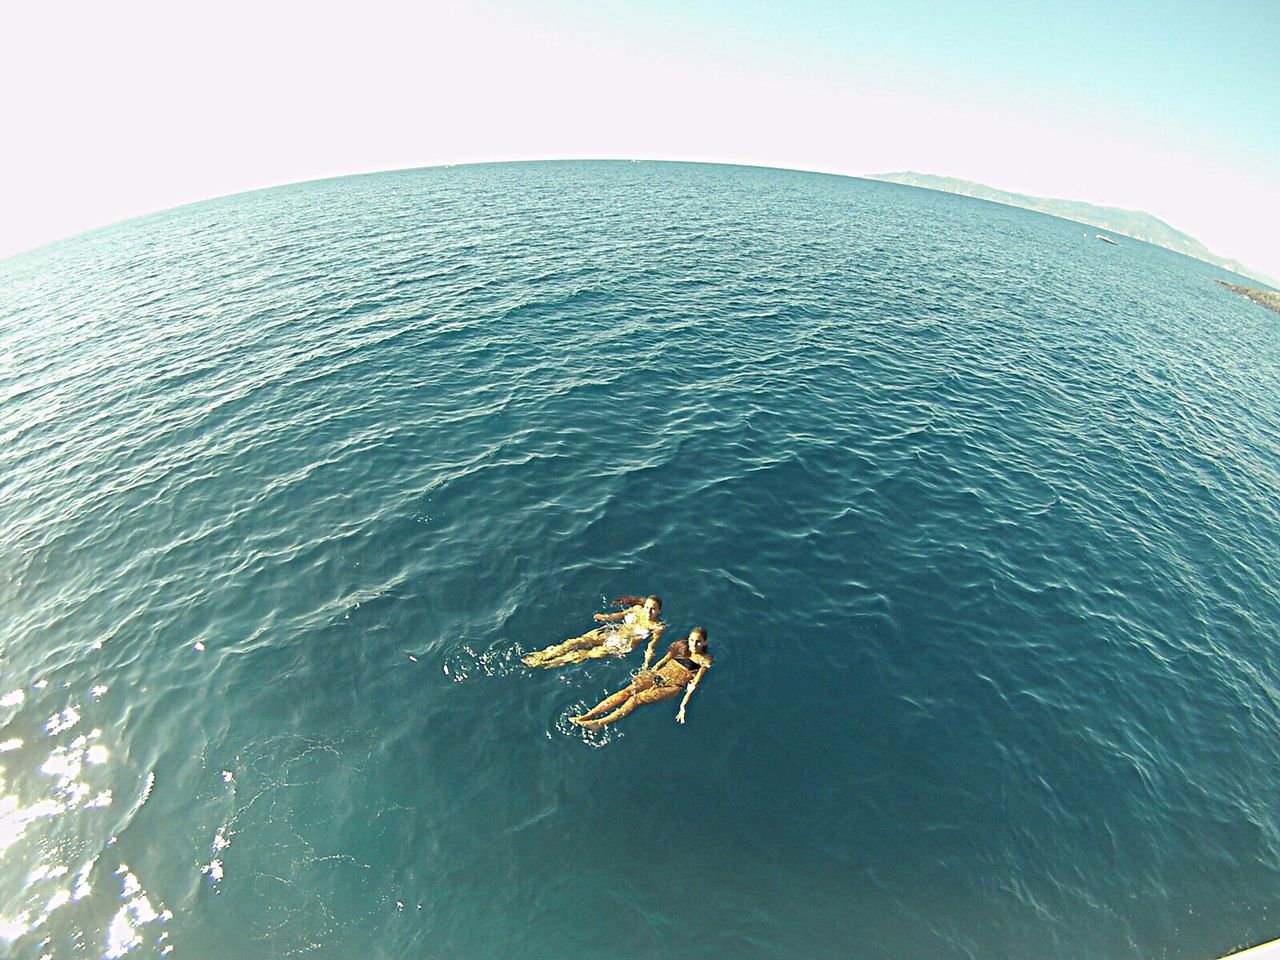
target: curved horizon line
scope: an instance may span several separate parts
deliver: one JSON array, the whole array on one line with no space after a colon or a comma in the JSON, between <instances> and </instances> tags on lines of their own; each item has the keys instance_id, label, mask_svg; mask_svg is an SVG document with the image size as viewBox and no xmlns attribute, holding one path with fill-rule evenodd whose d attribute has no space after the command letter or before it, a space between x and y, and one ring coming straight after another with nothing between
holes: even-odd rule
<instances>
[{"instance_id":1,"label":"curved horizon line","mask_svg":"<svg viewBox=\"0 0 1280 960\"><path fill-rule=\"evenodd\" d=\"M445 169L533 164L596 163L644 163L731 168L822 176L877 183L962 197L979 202L1020 209L1072 223L1094 226L1086 222L1018 205L937 188L882 179L889 176L904 175L946 178L1006 193L1012 192L987 184L941 174L922 174L912 171L858 174L827 170L730 161L680 159L659 157L568 156L554 157L463 161L369 170L274 183L224 194L218 194L124 217L45 241L0 257L0 263L17 260L69 241L134 222L193 207L269 191L332 181ZM1280 285L1257 269L1248 266L1249 274L1238 273L1223 266L1159 244L1130 237L1158 248L1280 289ZM1025 195L1028 199L1096 205L1089 201L1068 198ZM1160 219L1145 211L1117 207L1112 209ZM1172 229L1184 232L1161 220Z\"/></svg>"}]
</instances>

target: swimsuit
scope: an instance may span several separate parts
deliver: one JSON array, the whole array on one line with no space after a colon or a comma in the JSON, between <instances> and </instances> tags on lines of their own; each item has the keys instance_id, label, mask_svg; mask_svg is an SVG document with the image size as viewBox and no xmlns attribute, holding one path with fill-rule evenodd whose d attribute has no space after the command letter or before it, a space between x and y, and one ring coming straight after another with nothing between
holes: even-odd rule
<instances>
[{"instance_id":1,"label":"swimsuit","mask_svg":"<svg viewBox=\"0 0 1280 960\"><path fill-rule=\"evenodd\" d=\"M610 634L605 640L603 645L607 650L623 655L629 652L633 648L633 644L629 642L619 631Z\"/></svg>"},{"instance_id":2,"label":"swimsuit","mask_svg":"<svg viewBox=\"0 0 1280 960\"><path fill-rule=\"evenodd\" d=\"M639 639L647 639L650 634L650 629L643 627L639 627L635 625L639 617L633 612L628 611L623 620L625 627L620 628L620 632L627 627L632 628L629 632L635 635Z\"/></svg>"},{"instance_id":3,"label":"swimsuit","mask_svg":"<svg viewBox=\"0 0 1280 960\"><path fill-rule=\"evenodd\" d=\"M685 687L696 673L697 666L689 666L690 661L683 658L675 658L663 666L662 670L666 670L670 666L675 665L685 672L677 677L669 676L660 671L652 674L653 684L658 687L672 686L677 687Z\"/></svg>"},{"instance_id":4,"label":"swimsuit","mask_svg":"<svg viewBox=\"0 0 1280 960\"><path fill-rule=\"evenodd\" d=\"M620 656L630 652L642 641L650 637L651 627L656 625L645 617L642 622L641 614L637 614L634 610L629 610L624 617L622 624L606 636L601 644L610 652ZM649 625L642 627L641 622Z\"/></svg>"}]
</instances>

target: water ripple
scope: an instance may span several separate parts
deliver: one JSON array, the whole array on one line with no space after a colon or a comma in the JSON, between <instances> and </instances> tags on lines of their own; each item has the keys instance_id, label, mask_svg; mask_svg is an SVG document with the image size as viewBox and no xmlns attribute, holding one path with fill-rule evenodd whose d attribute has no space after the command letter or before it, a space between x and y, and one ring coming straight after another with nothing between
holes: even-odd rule
<instances>
[{"instance_id":1,"label":"water ripple","mask_svg":"<svg viewBox=\"0 0 1280 960\"><path fill-rule=\"evenodd\" d=\"M1280 662L1273 645L1280 598L1280 329L1215 284L1211 268L1135 243L1104 251L1065 221L885 184L747 168L584 163L495 165L331 180L212 201L94 232L0 264L0 936L20 956L294 955L389 956L646 953L674 956L1006 956L1210 957L1273 935L1280 871ZM604 732L583 731L567 719L626 682L633 660L530 673L521 654L581 631L612 595L662 594L673 630L707 625L717 662L679 727L673 703L649 707Z\"/></svg>"}]
</instances>

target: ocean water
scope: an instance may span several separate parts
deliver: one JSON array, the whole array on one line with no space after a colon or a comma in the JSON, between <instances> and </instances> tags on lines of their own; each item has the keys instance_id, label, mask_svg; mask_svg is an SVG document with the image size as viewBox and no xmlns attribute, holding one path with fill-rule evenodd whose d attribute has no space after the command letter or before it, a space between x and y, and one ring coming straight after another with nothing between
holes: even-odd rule
<instances>
[{"instance_id":1,"label":"ocean water","mask_svg":"<svg viewBox=\"0 0 1280 960\"><path fill-rule=\"evenodd\" d=\"M979 201L853 179L752 168L606 162L472 166L322 181L227 198L121 224L0 262L0 955L16 957L651 958L1211 958L1280 933L1280 318L1214 285L1214 268L1132 241L1109 248L1083 226ZM625 683L640 654L557 671L528 671L518 656L587 629L609 596L660 593L672 634L704 624L716 663L677 726L674 703L646 707L601 734L577 730L566 718Z\"/></svg>"}]
</instances>

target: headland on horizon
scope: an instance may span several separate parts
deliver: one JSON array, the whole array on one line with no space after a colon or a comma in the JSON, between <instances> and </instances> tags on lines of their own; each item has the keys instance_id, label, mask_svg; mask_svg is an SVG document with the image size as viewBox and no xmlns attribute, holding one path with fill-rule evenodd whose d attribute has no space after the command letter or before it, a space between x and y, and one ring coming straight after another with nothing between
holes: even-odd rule
<instances>
[{"instance_id":1,"label":"headland on horizon","mask_svg":"<svg viewBox=\"0 0 1280 960\"><path fill-rule=\"evenodd\" d=\"M1176 229L1151 214L1071 200L1038 197L1010 192L975 182L950 177L906 171L872 175L865 178L968 196L1040 212L1107 230L1174 251L1279 289L1280 282L1237 261L1218 256L1193 237Z\"/></svg>"},{"instance_id":2,"label":"headland on horizon","mask_svg":"<svg viewBox=\"0 0 1280 960\"><path fill-rule=\"evenodd\" d=\"M1275 312L1280 314L1280 292L1272 290L1264 290L1247 286L1234 284L1219 280L1217 282L1226 288L1254 302Z\"/></svg>"}]
</instances>

